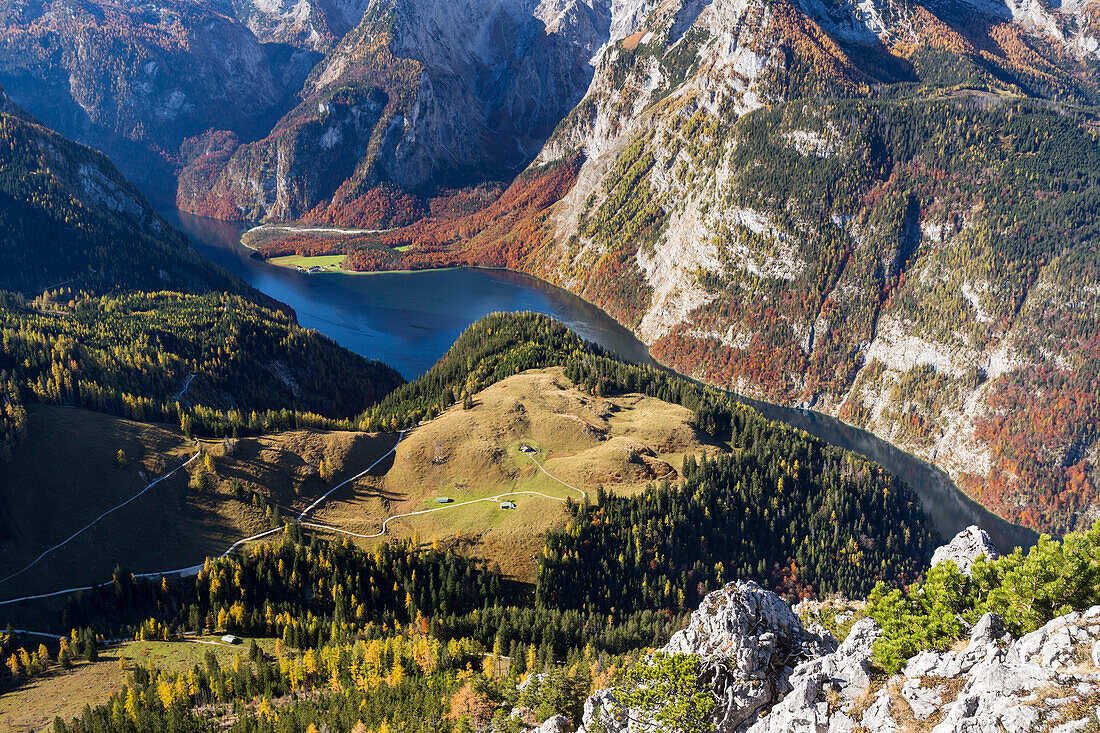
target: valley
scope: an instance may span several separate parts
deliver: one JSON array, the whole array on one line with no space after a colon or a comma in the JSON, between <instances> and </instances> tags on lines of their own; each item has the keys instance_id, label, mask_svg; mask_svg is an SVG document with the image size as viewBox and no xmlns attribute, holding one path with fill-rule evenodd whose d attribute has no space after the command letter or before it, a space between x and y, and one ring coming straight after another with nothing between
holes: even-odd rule
<instances>
[{"instance_id":1,"label":"valley","mask_svg":"<svg viewBox=\"0 0 1100 733\"><path fill-rule=\"evenodd\" d=\"M700 441L687 410L639 395L595 401L572 388L559 369L518 374L479 393L473 410L456 406L405 436L309 430L222 441L193 441L167 426L150 426L82 410L41 406L30 411L26 438L2 469L5 551L0 567L0 603L16 594L33 595L109 580L118 564L138 575L200 565L203 558L219 556L240 539L260 533L296 516L308 526L370 547L378 542L412 537L508 567L509 578L531 584L536 574L532 561L547 531L565 524L564 500L580 501L600 487L616 493L634 493L657 481L675 481L684 455L717 455L722 448ZM166 474L183 463L181 470L24 570L40 549L61 541L92 518L141 493L145 482ZM422 517L404 515L438 507L435 497L451 499L446 511ZM519 451L523 442L544 446L536 458ZM505 498L517 502L517 511L502 511L498 505ZM21 620L22 614L8 606L3 617ZM384 520L402 516L381 531ZM539 465L568 484L546 475ZM346 484L369 467L371 472Z\"/></svg>"},{"instance_id":2,"label":"valley","mask_svg":"<svg viewBox=\"0 0 1100 733\"><path fill-rule=\"evenodd\" d=\"M168 3L155 14L103 0L82 0L69 12L51 2L23 4L2 16L11 32L0 48L0 75L17 101L62 132L102 148L130 173L159 171L177 186L169 195L143 179L147 193L189 212L250 224L246 243L283 266L371 272L462 266L507 268L562 286L629 327L663 365L741 394L790 406L809 406L862 428L942 468L972 499L1010 522L1059 533L1088 523L1095 512L1091 329L1077 314L1096 315L1090 294L1078 305L1067 293L1095 291L1088 259L1096 170L1096 28L1087 7L876 2L868 11L805 2L761 3L754 0L499 3L490 7L456 0L299 3L296 9L253 3ZM1043 420L1034 392L1051 393L1057 424ZM93 38L104 49L79 63L72 48ZM110 82L105 52L126 60L126 72ZM221 115L227 92L244 103ZM999 140L999 154L988 158L988 140Z\"/></svg>"},{"instance_id":3,"label":"valley","mask_svg":"<svg viewBox=\"0 0 1100 733\"><path fill-rule=\"evenodd\" d=\"M1033 0L214 0L13 0L0 11L0 628L0 727L28 733L431 733L1080 733L1100 729L1100 271L1100 3Z\"/></svg>"},{"instance_id":4,"label":"valley","mask_svg":"<svg viewBox=\"0 0 1100 733\"><path fill-rule=\"evenodd\" d=\"M370 274L375 280L359 281L353 278L310 279L271 271L272 260L257 263L234 238L241 229L210 220L184 218L185 229L203 255L222 264L259 289L293 306L305 322L348 348L365 355L380 355L386 363L405 364L412 344L427 347L434 343L422 334L441 325L438 314L452 315L456 304L465 309L465 294L475 289L478 309L482 311L534 310L555 316L582 336L633 362L651 363L647 347L600 310L554 286L527 278L516 284L525 287L514 294L495 281L489 289L481 285L482 270L454 269L444 271ZM1027 529L1002 520L962 493L946 473L875 435L819 411L795 409L738 395L738 399L771 418L805 431L825 441L870 457L916 490L939 531L947 537L974 523L984 527L1003 546L1031 546L1036 535ZM378 327L372 311L399 292L408 307L432 307L423 317L401 322L388 310L387 330L398 338L394 348L376 338L363 339L361 331ZM441 355L451 342L441 338L436 352L424 354L422 363ZM350 319L364 323L357 329L344 325ZM446 311L435 311L435 302L446 302ZM477 311L465 311L466 318L474 318Z\"/></svg>"}]
</instances>

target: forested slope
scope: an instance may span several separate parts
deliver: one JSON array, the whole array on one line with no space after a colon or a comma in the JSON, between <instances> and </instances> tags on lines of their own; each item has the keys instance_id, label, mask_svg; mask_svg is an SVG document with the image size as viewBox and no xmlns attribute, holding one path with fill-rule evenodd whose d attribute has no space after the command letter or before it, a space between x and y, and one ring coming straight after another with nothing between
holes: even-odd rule
<instances>
[{"instance_id":1,"label":"forested slope","mask_svg":"<svg viewBox=\"0 0 1100 733\"><path fill-rule=\"evenodd\" d=\"M248 425L252 431L353 416L404 382L393 368L358 357L317 333L297 326L290 317L229 294L190 295L163 292L80 299L70 306L38 301L23 303L11 295L0 300L0 328L4 337L0 362L13 389L38 402L76 405L138 420L179 422L186 432L202 427L209 410L219 410L236 416L235 426Z\"/></svg>"},{"instance_id":2,"label":"forested slope","mask_svg":"<svg viewBox=\"0 0 1100 733\"><path fill-rule=\"evenodd\" d=\"M191 248L185 237L172 229L104 155L68 140L31 120L4 96L5 105L0 111L0 145L5 153L0 159L0 243L4 254L0 277L0 289L36 296L51 288L62 302L72 293L86 292L99 294L124 290L175 290L193 292L214 290L247 293L249 287L226 271L201 259Z\"/></svg>"},{"instance_id":3,"label":"forested slope","mask_svg":"<svg viewBox=\"0 0 1100 733\"><path fill-rule=\"evenodd\" d=\"M1094 216L1100 160L1095 103L1100 92L1090 11L1080 6L1060 8L878 4L864 15L815 3L743 3L730 0L701 7L682 2L647 8L632 19L634 33L606 46L596 58L596 74L584 100L563 120L535 162L496 202L472 214L429 217L402 229L332 242L272 243L269 253L348 251L345 267L364 270L475 264L510 267L543 277L586 297L635 330L661 361L701 379L775 402L813 406L869 430L944 467L971 495L1010 520L1063 532L1097 511L1095 365L1096 265Z\"/></svg>"},{"instance_id":4,"label":"forested slope","mask_svg":"<svg viewBox=\"0 0 1100 733\"><path fill-rule=\"evenodd\" d=\"M429 374L399 389L352 422L390 427L413 424L495 382L529 368L560 365L569 380L593 396L641 392L691 408L697 431L732 451L714 460L684 460L681 482L657 484L633 498L599 495L598 504L569 502L570 524L547 538L534 589L506 581L499 569L443 550L402 541L362 550L345 541L327 542L308 536L309 528L289 521L283 537L238 556L209 561L197 578L138 582L119 567L113 584L70 598L62 611L41 621L71 634L66 654L90 654L87 640L97 634L172 640L185 630L277 638L276 663L257 650L231 670L211 661L179 676L152 668L132 669L130 692L88 709L77 724L82 730L203 729L245 696L254 702L237 707L236 731L275 730L277 725L373 726L375 730L468 731L497 717L503 730L528 730L524 722L562 713L579 719L583 700L631 656L668 638L704 594L736 576L750 577L793 598L813 592L866 593L878 580L900 585L916 579L935 545L934 532L912 491L873 463L761 416L718 391L665 372L616 361L545 315L495 314L469 328ZM45 664L38 654L19 655L0 672L0 684L15 686L42 676ZM19 647L15 639L3 639L5 655ZM523 674L532 677L524 691L515 689Z\"/></svg>"}]
</instances>

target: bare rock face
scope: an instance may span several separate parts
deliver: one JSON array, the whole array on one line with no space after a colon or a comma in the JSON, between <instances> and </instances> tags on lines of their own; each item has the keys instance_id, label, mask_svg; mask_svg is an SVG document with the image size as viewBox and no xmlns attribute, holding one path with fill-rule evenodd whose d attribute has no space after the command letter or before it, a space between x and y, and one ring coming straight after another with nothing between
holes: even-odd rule
<instances>
[{"instance_id":1,"label":"bare rock face","mask_svg":"<svg viewBox=\"0 0 1100 733\"><path fill-rule=\"evenodd\" d=\"M560 124L537 158L546 163L583 150L585 158L574 187L551 211L552 246L545 247L537 275L574 291L624 320L662 363L741 393L842 416L857 404L857 425L936 464L956 479L963 474L987 476L1007 486L1017 479L976 425L996 414L998 379L1028 381L1028 370L1045 369L1025 344L1046 331L1035 322L1002 308L1013 300L998 282L970 267L944 272L921 243L959 241L985 215L969 206L952 212L967 222L956 229L930 207L916 206L907 212L898 236L885 240L875 211L820 217L822 186L807 186L800 213L792 214L791 190L800 189L801 165L834 164L847 171L864 155L861 145L850 145L853 117L846 111L834 114L821 99L863 97L861 78L876 78L877 48L922 47L935 19L936 34L977 21L1018 33L1029 42L1095 69L1100 29L1085 3L1044 4L1033 2L902 3L891 0L773 3L760 0L674 0L634 15L622 13L624 35L594 58L595 74L584 99ZM880 297L856 264L862 258L883 263L884 273L908 271L904 289L911 302L936 303L932 283L958 294L960 319L992 335L980 346L914 323L915 309L898 298L882 304L882 316L867 330L849 317ZM861 255L845 264L827 298L840 307L827 310L777 307L776 322L737 305L744 282L763 283L797 303L820 266L812 243L839 236ZM791 27L793 17L835 46L808 62L828 80L828 90L799 88L797 67L807 42ZM996 513L1015 521L1028 521L1019 498L1042 505L1047 499L1024 478L1020 491L988 492L985 500ZM622 192L630 189L652 212L634 221L646 237L617 236L601 224L621 210ZM772 174L782 184L767 186L746 173L771 164L749 152L763 140L800 161ZM891 385L932 376L952 388L937 388L936 408L918 408ZM1061 456L1085 456L1096 447L1091 434L1048 449L1052 473ZM803 362L784 369L785 387L754 372L758 357L789 363L790 354ZM1053 272L1044 272L1028 297L1046 303ZM927 427L911 430L900 416L919 410ZM611 275L625 297L616 296L604 264L612 255L621 263ZM766 111L787 104L799 110L799 122ZM1073 528L1073 520L1061 516L1047 527L1061 533ZM834 365L860 353L844 377ZM1011 329L990 328L1002 316ZM1042 415L1044 399L1030 409ZM1100 74L1087 83L1100 89ZM1068 307L1055 297L1049 307Z\"/></svg>"},{"instance_id":2,"label":"bare rock face","mask_svg":"<svg viewBox=\"0 0 1100 733\"><path fill-rule=\"evenodd\" d=\"M828 632L808 629L782 599L751 582L735 582L707 596L684 630L675 634L661 652L695 654L703 662L701 679L719 697L713 725L716 733L835 733L921 731L936 733L1023 733L1027 731L1066 733L1096 729L1100 716L1100 606L1064 615L1030 633L1014 639L997 613L986 613L972 628L968 642L945 652L923 651L910 658L901 673L885 679L873 664L874 645L883 632L872 618L859 618L839 647ZM600 690L586 702L581 732L640 733L650 728L616 704L613 690ZM951 559L966 573L981 554L996 558L996 551L985 532L972 526L937 551L934 565ZM811 619L816 609L844 607L863 614L866 604L835 599L798 606Z\"/></svg>"},{"instance_id":3,"label":"bare rock face","mask_svg":"<svg viewBox=\"0 0 1100 733\"><path fill-rule=\"evenodd\" d=\"M328 216L349 224L347 217L362 215L378 184L395 185L408 194L435 186L509 179L530 163L558 124L583 97L593 76L592 57L608 42L612 16L605 4L586 0L503 0L491 4L475 0L372 0L362 8L347 0L348 12L329 15L360 16L355 26L338 40L312 70L299 95L301 103L285 114L267 137L211 155L193 156L181 177L180 207L192 212L227 218L274 220L302 217L321 203ZM386 210L385 227L407 224L410 219ZM289 17L285 12L276 19L282 28ZM369 218L356 220L357 224L380 223Z\"/></svg>"},{"instance_id":4,"label":"bare rock face","mask_svg":"<svg viewBox=\"0 0 1100 733\"><path fill-rule=\"evenodd\" d=\"M782 733L793 730L821 731L829 729L830 721L828 706L821 707L818 703L829 692L836 692L847 708L861 694L870 688L872 670L870 660L873 644L882 632L872 619L862 619L854 625L848 636L835 652L805 662L796 668L790 679L791 691L750 729L750 733ZM848 716L842 712L837 715Z\"/></svg>"},{"instance_id":5,"label":"bare rock face","mask_svg":"<svg viewBox=\"0 0 1100 733\"><path fill-rule=\"evenodd\" d=\"M237 16L263 43L284 43L300 48L323 52L329 50L334 43L358 23L369 5L369 0L229 0Z\"/></svg>"},{"instance_id":6,"label":"bare rock face","mask_svg":"<svg viewBox=\"0 0 1100 733\"><path fill-rule=\"evenodd\" d=\"M738 581L707 595L691 617L687 629L677 632L659 652L697 655L702 663L702 676L719 697L714 719L716 730L726 732L746 730L760 714L791 689L790 675L800 662L817 658L836 648L836 642L829 633L806 630L798 617L780 597L752 582ZM590 731L598 720L608 732L640 730L637 723L616 715L613 694L601 690L586 703L583 728Z\"/></svg>"},{"instance_id":7,"label":"bare rock face","mask_svg":"<svg viewBox=\"0 0 1100 733\"><path fill-rule=\"evenodd\" d=\"M964 733L1046 731L1064 732L1094 730L1100 716L1095 705L1100 684L1100 605L1083 613L1071 612L1016 640L1006 632L1001 617L988 612L973 626L967 645L946 652L924 651L909 659L902 673L885 680L871 676L873 644L881 632L872 619L860 619L837 651L800 664L789 677L792 690L750 729L751 733L881 731L920 730L935 733ZM997 553L984 532L972 526L938 551L936 563L950 559L967 572L978 555Z\"/></svg>"},{"instance_id":8,"label":"bare rock face","mask_svg":"<svg viewBox=\"0 0 1100 733\"><path fill-rule=\"evenodd\" d=\"M6 3L0 9L0 72L13 99L47 125L80 142L108 151L123 170L143 183L169 170L169 158L184 140L214 127L253 137L267 125L267 118L301 83L310 66L305 52L276 53L234 18L226 15L217 3L168 0L158 3L118 3L107 0L80 0L76 2Z\"/></svg>"},{"instance_id":9,"label":"bare rock face","mask_svg":"<svg viewBox=\"0 0 1100 733\"><path fill-rule=\"evenodd\" d=\"M750 729L751 733L870 731L920 730L935 733L966 733L1094 730L1097 723L1095 697L1100 681L1100 605L1082 613L1069 613L1016 640L1004 631L1002 619L989 612L973 627L967 646L943 653L926 651L911 658L902 673L885 680L870 677L872 646L880 631L871 619L860 620L836 652L802 663L789 678L793 689Z\"/></svg>"},{"instance_id":10,"label":"bare rock face","mask_svg":"<svg viewBox=\"0 0 1100 733\"><path fill-rule=\"evenodd\" d=\"M567 717L562 715L555 715L543 722L539 727L532 729L531 733L572 733L574 730L573 722Z\"/></svg>"},{"instance_id":11,"label":"bare rock face","mask_svg":"<svg viewBox=\"0 0 1100 733\"><path fill-rule=\"evenodd\" d=\"M933 555L931 566L935 567L944 562L952 560L962 573L970 575L972 565L980 557L984 556L988 559L994 559L999 557L999 552L987 533L975 525L971 525L953 538L949 543L938 548Z\"/></svg>"}]
</instances>

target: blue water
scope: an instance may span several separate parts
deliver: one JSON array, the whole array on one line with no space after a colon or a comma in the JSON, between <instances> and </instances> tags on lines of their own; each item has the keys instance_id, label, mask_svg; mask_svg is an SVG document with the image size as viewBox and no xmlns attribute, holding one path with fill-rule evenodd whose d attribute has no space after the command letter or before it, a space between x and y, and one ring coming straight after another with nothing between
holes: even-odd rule
<instances>
[{"instance_id":1,"label":"blue water","mask_svg":"<svg viewBox=\"0 0 1100 733\"><path fill-rule=\"evenodd\" d=\"M250 250L240 244L241 226L177 213L175 222L186 232L202 255L232 271L260 291L294 308L302 326L320 331L354 352L386 362L410 380L426 372L445 352L468 325L493 312L534 311L550 315L582 336L634 362L653 363L647 349L633 334L601 310L565 290L511 271L470 268L413 272L361 274L331 273L308 274L252 259Z\"/></svg>"},{"instance_id":2,"label":"blue water","mask_svg":"<svg viewBox=\"0 0 1100 733\"><path fill-rule=\"evenodd\" d=\"M399 370L408 379L415 379L439 359L466 327L491 312L531 310L551 315L588 340L595 342L634 362L653 363L646 347L609 315L565 290L520 274L501 270L465 269L356 275L340 273L306 274L250 258L251 251L240 244L241 225L177 214L169 217L189 235L202 255L230 270L262 292L294 308L300 324L326 334L340 344L364 356L382 360ZM940 534L947 539L972 523L983 527L1001 549L1035 544L1035 533L996 517L963 494L943 471L877 437L824 414L741 398L767 417L806 431L825 441L868 457L913 487Z\"/></svg>"}]
</instances>

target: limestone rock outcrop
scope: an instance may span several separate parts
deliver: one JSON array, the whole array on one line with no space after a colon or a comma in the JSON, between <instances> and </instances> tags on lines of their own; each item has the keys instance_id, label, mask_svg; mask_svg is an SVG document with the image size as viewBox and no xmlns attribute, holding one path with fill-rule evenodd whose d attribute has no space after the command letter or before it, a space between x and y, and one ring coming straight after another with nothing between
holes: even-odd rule
<instances>
[{"instance_id":1,"label":"limestone rock outcrop","mask_svg":"<svg viewBox=\"0 0 1100 733\"><path fill-rule=\"evenodd\" d=\"M796 666L805 661L817 659L836 649L836 640L822 629L807 629L783 599L753 582L737 581L707 595L691 617L686 628L676 633L658 653L697 655L702 663L701 675L717 696L715 722L719 731L744 730L791 688L790 677ZM610 732L643 730L638 723L618 710L612 691L599 691L585 706L583 729L591 732L597 720Z\"/></svg>"},{"instance_id":2,"label":"limestone rock outcrop","mask_svg":"<svg viewBox=\"0 0 1100 733\"><path fill-rule=\"evenodd\" d=\"M952 560L963 574L970 575L972 565L979 557L984 556L988 559L995 559L999 556L999 552L988 534L977 526L971 525L957 535L947 544L940 547L934 552L930 566L935 567L944 562Z\"/></svg>"},{"instance_id":3,"label":"limestone rock outcrop","mask_svg":"<svg viewBox=\"0 0 1100 733\"><path fill-rule=\"evenodd\" d=\"M972 627L968 641L947 651L922 651L908 660L901 673L886 678L873 664L874 645L882 632L875 620L866 616L866 604L846 601L808 602L797 606L803 617L814 619L825 607L850 624L852 613L860 615L839 647L829 633L815 626L811 631L781 598L751 582L736 582L708 595L683 630L674 635L661 652L695 654L701 659L701 682L709 686L717 700L713 729L718 733L895 733L902 730L941 733L1025 732L1070 733L1100 727L1100 606L1064 615L1029 633L1014 639L999 616L988 612ZM647 729L637 712L621 711L611 690L600 690L586 702L581 730L593 733L597 720L607 733L639 733ZM983 530L972 526L937 551L935 564L950 559L966 572L979 555L996 556L996 550ZM851 609L839 614L838 605Z\"/></svg>"}]
</instances>

